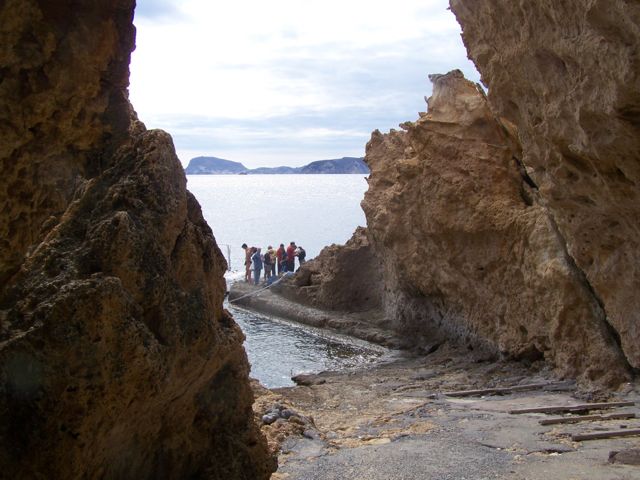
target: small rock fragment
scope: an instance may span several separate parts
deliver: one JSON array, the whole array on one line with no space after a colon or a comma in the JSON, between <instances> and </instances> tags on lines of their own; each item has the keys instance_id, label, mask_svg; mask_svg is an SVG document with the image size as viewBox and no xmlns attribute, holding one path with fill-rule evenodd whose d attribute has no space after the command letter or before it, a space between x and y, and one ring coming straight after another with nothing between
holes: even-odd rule
<instances>
[{"instance_id":1,"label":"small rock fragment","mask_svg":"<svg viewBox=\"0 0 640 480\"><path fill-rule=\"evenodd\" d=\"M609 454L609 463L615 464L636 465L640 466L640 449L627 449L629 450L615 451L611 451Z\"/></svg>"},{"instance_id":2,"label":"small rock fragment","mask_svg":"<svg viewBox=\"0 0 640 480\"><path fill-rule=\"evenodd\" d=\"M318 376L314 374L299 374L290 378L298 385L305 386L318 385L326 383L325 379L318 378Z\"/></svg>"},{"instance_id":3,"label":"small rock fragment","mask_svg":"<svg viewBox=\"0 0 640 480\"><path fill-rule=\"evenodd\" d=\"M309 429L305 429L303 432L303 436L306 438L313 440L319 440L320 438L319 432L317 430Z\"/></svg>"},{"instance_id":4,"label":"small rock fragment","mask_svg":"<svg viewBox=\"0 0 640 480\"><path fill-rule=\"evenodd\" d=\"M276 421L279 417L279 415L275 413L271 412L262 416L262 422L266 425L270 425Z\"/></svg>"}]
</instances>

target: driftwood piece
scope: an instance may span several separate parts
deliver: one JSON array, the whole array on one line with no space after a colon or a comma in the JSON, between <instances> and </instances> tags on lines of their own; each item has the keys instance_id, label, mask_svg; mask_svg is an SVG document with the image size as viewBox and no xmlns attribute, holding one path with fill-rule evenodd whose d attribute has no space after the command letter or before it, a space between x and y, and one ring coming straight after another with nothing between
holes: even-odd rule
<instances>
[{"instance_id":1,"label":"driftwood piece","mask_svg":"<svg viewBox=\"0 0 640 480\"><path fill-rule=\"evenodd\" d=\"M627 429L621 430L599 432L583 434L576 434L572 435L572 441L584 441L593 440L614 438L619 437L636 436L640 435L640 429Z\"/></svg>"},{"instance_id":2,"label":"driftwood piece","mask_svg":"<svg viewBox=\"0 0 640 480\"><path fill-rule=\"evenodd\" d=\"M537 422L541 425L572 424L587 421L599 421L622 420L637 418L635 413L617 413L619 414L601 415L591 415L570 417L566 417L550 419L544 419Z\"/></svg>"},{"instance_id":3,"label":"driftwood piece","mask_svg":"<svg viewBox=\"0 0 640 480\"><path fill-rule=\"evenodd\" d=\"M608 402L598 403L582 404L567 406L566 405L558 406L539 407L518 409L510 410L509 413L512 414L537 413L550 413L573 412L581 412L594 410L605 409L629 406L634 406L635 402L625 401L627 402Z\"/></svg>"},{"instance_id":4,"label":"driftwood piece","mask_svg":"<svg viewBox=\"0 0 640 480\"><path fill-rule=\"evenodd\" d=\"M505 387L499 387L483 389L468 390L444 392L444 395L451 397L465 397L472 396L491 395L508 393L531 390L544 389L573 388L573 382L546 382L544 383L540 383L520 385Z\"/></svg>"}]
</instances>

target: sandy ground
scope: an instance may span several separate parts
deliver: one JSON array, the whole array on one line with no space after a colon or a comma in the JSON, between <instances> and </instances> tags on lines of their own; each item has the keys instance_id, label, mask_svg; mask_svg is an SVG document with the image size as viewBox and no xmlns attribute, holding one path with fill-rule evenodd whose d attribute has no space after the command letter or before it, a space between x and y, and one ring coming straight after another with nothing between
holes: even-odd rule
<instances>
[{"instance_id":1,"label":"sandy ground","mask_svg":"<svg viewBox=\"0 0 640 480\"><path fill-rule=\"evenodd\" d=\"M611 452L640 449L640 436L573 442L570 435L580 433L640 429L640 419L593 421L547 426L540 425L539 420L567 416L563 414L510 414L513 409L610 401L635 401L636 405L593 412L589 414L633 413L640 417L640 387L637 383L623 385L618 392L587 391L569 382L560 383L542 362L527 366L511 361L488 361L475 358L473 352L463 351L444 345L428 356L400 355L384 363L349 372L324 372L306 379L309 385L270 390L254 385L257 396L254 408L258 420L276 406L294 412L295 416L262 426L273 450L278 452L279 467L272 479L373 480L455 479L509 479L520 480L543 479L640 479L640 466L608 462ZM553 386L515 393L457 398L445 393L459 390L545 383ZM274 309L261 309L273 315Z\"/></svg>"}]
</instances>

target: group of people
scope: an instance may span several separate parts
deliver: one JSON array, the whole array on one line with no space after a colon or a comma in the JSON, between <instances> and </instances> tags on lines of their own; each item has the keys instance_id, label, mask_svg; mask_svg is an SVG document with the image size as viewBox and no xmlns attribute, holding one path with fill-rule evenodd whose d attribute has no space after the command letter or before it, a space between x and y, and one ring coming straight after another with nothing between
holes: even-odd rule
<instances>
[{"instance_id":1,"label":"group of people","mask_svg":"<svg viewBox=\"0 0 640 480\"><path fill-rule=\"evenodd\" d=\"M295 242L290 242L289 246L285 248L281 243L278 249L274 250L272 246L268 246L266 251L263 255L261 247L248 247L246 243L242 244L242 247L245 251L245 281L249 282L253 281L257 286L259 284L263 270L264 272L264 280L267 281L276 275L279 276L286 272L295 272L295 260L296 256L300 265L305 263L306 252L301 246L297 246Z\"/></svg>"}]
</instances>

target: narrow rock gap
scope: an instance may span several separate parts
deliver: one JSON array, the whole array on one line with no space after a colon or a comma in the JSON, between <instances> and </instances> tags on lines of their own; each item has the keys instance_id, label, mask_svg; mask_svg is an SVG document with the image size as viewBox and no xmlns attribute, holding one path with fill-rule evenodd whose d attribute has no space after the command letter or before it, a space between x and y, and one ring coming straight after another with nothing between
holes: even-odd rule
<instances>
[{"instance_id":1,"label":"narrow rock gap","mask_svg":"<svg viewBox=\"0 0 640 480\"><path fill-rule=\"evenodd\" d=\"M512 157L516 164L524 182L530 187L536 190L540 190L538 186L534 181L528 174L525 167L524 163L520 159L515 156Z\"/></svg>"},{"instance_id":2,"label":"narrow rock gap","mask_svg":"<svg viewBox=\"0 0 640 480\"><path fill-rule=\"evenodd\" d=\"M553 215L547 209L547 215L550 221L553 230L561 244L568 263L571 269L578 277L580 281L587 289L590 295L595 301L599 309L599 316L605 327L616 344L627 369L630 371L634 370L630 364L623 350L620 336L614 326L609 322L604 303L595 290L584 271L579 267L571 254L570 254L566 240L562 234Z\"/></svg>"}]
</instances>

